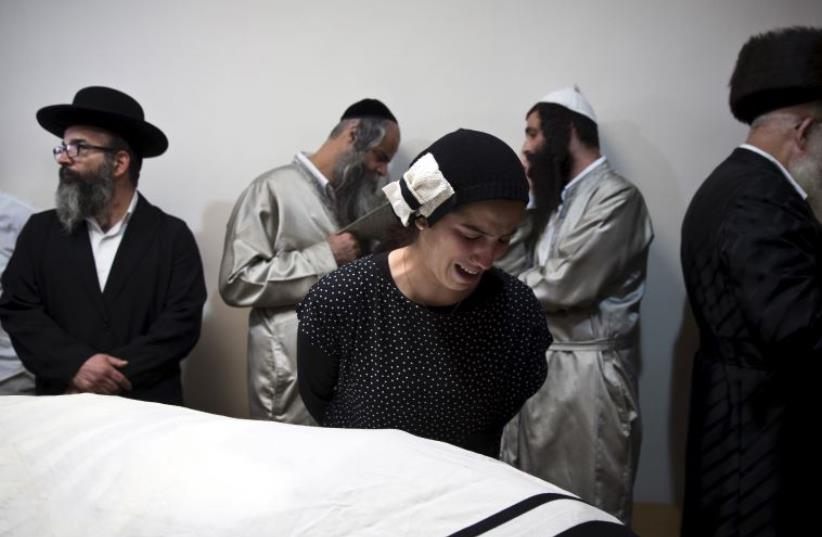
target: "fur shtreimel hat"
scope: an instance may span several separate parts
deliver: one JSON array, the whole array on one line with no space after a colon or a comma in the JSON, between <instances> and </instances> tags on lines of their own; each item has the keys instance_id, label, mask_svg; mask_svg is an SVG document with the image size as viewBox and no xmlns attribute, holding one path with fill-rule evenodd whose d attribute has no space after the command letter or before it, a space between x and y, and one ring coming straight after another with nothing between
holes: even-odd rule
<instances>
[{"instance_id":1,"label":"fur shtreimel hat","mask_svg":"<svg viewBox=\"0 0 822 537\"><path fill-rule=\"evenodd\" d=\"M108 87L94 86L81 89L76 94L72 104L52 105L40 109L36 115L38 123L45 129L61 138L67 128L74 125L85 125L102 128L124 138L136 153L142 157L153 157L162 154L168 148L168 140L161 130L144 120L143 109L136 100L124 93Z\"/></svg>"},{"instance_id":2,"label":"fur shtreimel hat","mask_svg":"<svg viewBox=\"0 0 822 537\"><path fill-rule=\"evenodd\" d=\"M822 29L807 27L790 27L752 36L740 51L730 83L730 107L733 114L738 120L749 124L760 115L777 109L822 99Z\"/></svg>"}]
</instances>

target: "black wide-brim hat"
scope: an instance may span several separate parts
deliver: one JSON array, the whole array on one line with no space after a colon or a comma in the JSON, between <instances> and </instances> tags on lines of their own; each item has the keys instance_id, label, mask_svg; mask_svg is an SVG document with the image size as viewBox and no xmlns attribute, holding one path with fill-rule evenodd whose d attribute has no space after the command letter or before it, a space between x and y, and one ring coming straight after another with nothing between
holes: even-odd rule
<instances>
[{"instance_id":1,"label":"black wide-brim hat","mask_svg":"<svg viewBox=\"0 0 822 537\"><path fill-rule=\"evenodd\" d=\"M739 120L749 124L760 115L781 108L810 102L822 99L822 29L807 27L790 27L753 36L741 49L730 82L730 93L729 102L732 113Z\"/></svg>"},{"instance_id":2,"label":"black wide-brim hat","mask_svg":"<svg viewBox=\"0 0 822 537\"><path fill-rule=\"evenodd\" d=\"M128 95L115 89L99 86L90 86L77 91L72 104L52 105L40 109L36 115L39 124L45 129L61 138L68 127L76 125L86 125L100 128L111 132L125 139L136 153L142 157L155 157L165 152L168 146L168 140L160 129L145 121L143 110L137 101Z\"/></svg>"}]
</instances>

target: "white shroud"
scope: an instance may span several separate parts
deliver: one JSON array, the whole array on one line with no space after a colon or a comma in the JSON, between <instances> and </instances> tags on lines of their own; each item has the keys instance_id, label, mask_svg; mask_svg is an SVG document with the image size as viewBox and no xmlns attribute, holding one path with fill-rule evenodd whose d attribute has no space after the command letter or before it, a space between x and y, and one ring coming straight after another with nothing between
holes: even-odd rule
<instances>
[{"instance_id":1,"label":"white shroud","mask_svg":"<svg viewBox=\"0 0 822 537\"><path fill-rule=\"evenodd\" d=\"M533 496L546 493L569 493L498 461L440 442L422 439L400 431L327 429L224 417L178 407L89 394L51 397L0 396L0 536L197 536L446 536L470 526ZM559 499L536 507L482 534L490 536L557 535L586 521L610 521L602 535L624 535L615 518L574 499Z\"/></svg>"}]
</instances>

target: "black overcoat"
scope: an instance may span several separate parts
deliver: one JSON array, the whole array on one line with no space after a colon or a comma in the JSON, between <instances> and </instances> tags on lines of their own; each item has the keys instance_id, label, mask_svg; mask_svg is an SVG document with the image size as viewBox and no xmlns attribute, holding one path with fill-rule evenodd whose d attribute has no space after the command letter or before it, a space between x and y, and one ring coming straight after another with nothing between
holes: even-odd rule
<instances>
[{"instance_id":1,"label":"black overcoat","mask_svg":"<svg viewBox=\"0 0 822 537\"><path fill-rule=\"evenodd\" d=\"M0 318L23 364L35 374L38 394L62 394L80 366L95 353L105 353L129 361L122 371L132 383L134 389L122 395L139 399L170 403L182 403L180 361L187 356L199 337L203 304L206 296L201 259L193 235L183 221L167 214L149 203L140 195L117 252L104 290L100 290L87 228L85 221L68 234L60 224L54 209L33 215L21 231L15 250L2 277L3 294L0 298Z\"/></svg>"},{"instance_id":2,"label":"black overcoat","mask_svg":"<svg viewBox=\"0 0 822 537\"><path fill-rule=\"evenodd\" d=\"M681 261L688 295L700 333L700 346L694 361L686 466L686 486L682 537L791 535L811 513L803 509L803 478L819 457L811 435L818 420L820 380L818 375L822 358L822 230L807 203L773 162L747 149L737 148L709 177L694 196L685 217L682 230Z\"/></svg>"}]
</instances>

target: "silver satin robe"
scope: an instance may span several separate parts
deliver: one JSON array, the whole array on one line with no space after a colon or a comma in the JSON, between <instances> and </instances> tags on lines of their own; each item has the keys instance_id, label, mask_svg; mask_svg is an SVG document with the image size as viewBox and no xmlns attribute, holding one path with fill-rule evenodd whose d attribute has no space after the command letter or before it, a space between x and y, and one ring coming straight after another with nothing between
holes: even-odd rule
<instances>
[{"instance_id":1,"label":"silver satin robe","mask_svg":"<svg viewBox=\"0 0 822 537\"><path fill-rule=\"evenodd\" d=\"M300 397L296 376L297 304L319 278L338 268L326 238L338 229L330 198L308 168L296 156L292 164L269 171L254 180L240 196L228 223L220 272L219 289L225 302L231 306L250 307L248 346L248 383L251 417L298 424L314 424Z\"/></svg>"},{"instance_id":2,"label":"silver satin robe","mask_svg":"<svg viewBox=\"0 0 822 537\"><path fill-rule=\"evenodd\" d=\"M639 305L644 292L648 248L654 234L642 195L632 184L611 170L605 160L567 188L561 208L553 214L545 230L552 229L553 236L546 264L537 267L535 252L528 252L518 240L500 264L530 286L541 303L555 341L546 353L548 376L541 390L526 402L519 414L507 425L503 437L501 458L514 466L568 490L596 506L626 521L630 518L633 485L639 453L641 432L637 386Z\"/></svg>"}]
</instances>

